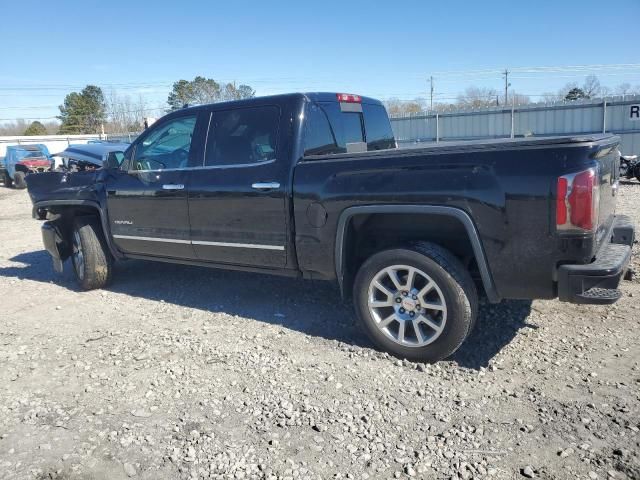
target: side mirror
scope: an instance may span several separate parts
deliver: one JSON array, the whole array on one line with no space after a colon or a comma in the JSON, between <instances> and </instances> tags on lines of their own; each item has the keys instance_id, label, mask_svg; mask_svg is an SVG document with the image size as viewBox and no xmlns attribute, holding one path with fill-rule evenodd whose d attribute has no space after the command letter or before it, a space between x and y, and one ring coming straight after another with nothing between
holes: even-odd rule
<instances>
[{"instance_id":1,"label":"side mirror","mask_svg":"<svg viewBox=\"0 0 640 480\"><path fill-rule=\"evenodd\" d=\"M115 151L113 152L109 152L107 158L103 163L103 168L108 169L118 169L124 159L124 152Z\"/></svg>"}]
</instances>

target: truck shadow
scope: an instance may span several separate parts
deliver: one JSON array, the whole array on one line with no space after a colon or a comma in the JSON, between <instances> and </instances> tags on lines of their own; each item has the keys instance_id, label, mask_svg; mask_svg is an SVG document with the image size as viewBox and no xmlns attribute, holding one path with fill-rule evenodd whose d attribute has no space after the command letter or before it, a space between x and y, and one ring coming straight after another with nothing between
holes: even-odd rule
<instances>
[{"instance_id":1,"label":"truck shadow","mask_svg":"<svg viewBox=\"0 0 640 480\"><path fill-rule=\"evenodd\" d=\"M152 301L161 301L207 312L218 312L245 317L299 331L305 334L360 347L373 348L367 338L362 335L354 324L352 308L343 302L337 289L331 282L305 281L268 275L218 270L153 262L127 261L116 264L115 280L106 290ZM509 301L497 305L481 304L476 328L464 344L450 359L461 367L476 369L487 366L492 358L515 337L519 329L524 327L531 310L531 302ZM14 256L10 261L23 264L19 266L0 267L0 276L46 283L54 283L70 290L78 291L69 262L65 263L65 272L60 276L53 271L48 254L44 251L34 251Z\"/></svg>"}]
</instances>

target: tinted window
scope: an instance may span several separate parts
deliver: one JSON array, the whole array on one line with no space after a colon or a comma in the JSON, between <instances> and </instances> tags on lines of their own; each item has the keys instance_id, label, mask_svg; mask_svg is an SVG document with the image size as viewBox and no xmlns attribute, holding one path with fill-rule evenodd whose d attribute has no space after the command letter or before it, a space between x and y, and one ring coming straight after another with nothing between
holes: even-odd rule
<instances>
[{"instance_id":1,"label":"tinted window","mask_svg":"<svg viewBox=\"0 0 640 480\"><path fill-rule=\"evenodd\" d=\"M380 105L363 104L363 109L367 146L367 150L379 150L391 148L395 148L395 139L387 113L384 107Z\"/></svg>"},{"instance_id":2,"label":"tinted window","mask_svg":"<svg viewBox=\"0 0 640 480\"><path fill-rule=\"evenodd\" d=\"M337 140L338 145L342 152L347 152L347 143L356 143L364 141L362 123L362 114L358 112L342 112L339 103L335 102L322 102L320 105L327 115L329 119Z\"/></svg>"},{"instance_id":3,"label":"tinted window","mask_svg":"<svg viewBox=\"0 0 640 480\"><path fill-rule=\"evenodd\" d=\"M307 110L307 117L305 121L304 155L321 155L343 153L347 152L347 144L364 142L366 137L367 150L379 150L391 148L395 148L395 140L385 108L381 105L362 104L363 113L355 112L343 112L338 102L321 102L317 104L310 104Z\"/></svg>"},{"instance_id":4,"label":"tinted window","mask_svg":"<svg viewBox=\"0 0 640 480\"><path fill-rule=\"evenodd\" d=\"M266 106L213 112L206 148L205 166L211 166L253 164L276 159L277 137L280 113L278 108L274 106Z\"/></svg>"},{"instance_id":5,"label":"tinted window","mask_svg":"<svg viewBox=\"0 0 640 480\"><path fill-rule=\"evenodd\" d=\"M304 155L321 155L341 153L336 143L336 140L326 115L320 107L314 104L310 104L307 110L305 124Z\"/></svg>"},{"instance_id":6,"label":"tinted window","mask_svg":"<svg viewBox=\"0 0 640 480\"><path fill-rule=\"evenodd\" d=\"M135 147L132 169L137 170L149 170L185 168L189 166L189 155L192 138L196 122L196 115L182 117L165 122L150 130L148 134Z\"/></svg>"}]
</instances>

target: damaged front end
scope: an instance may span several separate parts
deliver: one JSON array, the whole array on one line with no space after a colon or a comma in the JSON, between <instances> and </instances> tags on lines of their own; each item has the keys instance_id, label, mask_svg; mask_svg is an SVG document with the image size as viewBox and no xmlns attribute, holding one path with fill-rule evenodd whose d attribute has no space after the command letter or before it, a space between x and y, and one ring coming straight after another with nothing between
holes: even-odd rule
<instances>
[{"instance_id":1,"label":"damaged front end","mask_svg":"<svg viewBox=\"0 0 640 480\"><path fill-rule=\"evenodd\" d=\"M42 225L41 230L44 247L52 257L54 270L60 274L63 270L63 263L72 255L72 235L74 219L80 216L90 215L100 217L100 208L104 184L101 177L105 173L101 170L70 173L68 172L53 171L27 177L27 189L33 204L33 217L40 220L46 220Z\"/></svg>"}]
</instances>

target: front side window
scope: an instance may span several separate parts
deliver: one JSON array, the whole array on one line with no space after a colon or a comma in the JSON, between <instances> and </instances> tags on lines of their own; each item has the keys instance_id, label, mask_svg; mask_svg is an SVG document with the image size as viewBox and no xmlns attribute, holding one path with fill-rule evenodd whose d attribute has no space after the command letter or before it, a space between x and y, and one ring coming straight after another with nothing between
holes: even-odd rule
<instances>
[{"instance_id":1,"label":"front side window","mask_svg":"<svg viewBox=\"0 0 640 480\"><path fill-rule=\"evenodd\" d=\"M196 123L196 115L178 118L165 122L151 130L136 147L132 164L132 170L158 170L187 168L189 164L189 157L193 135Z\"/></svg>"},{"instance_id":2,"label":"front side window","mask_svg":"<svg viewBox=\"0 0 640 480\"><path fill-rule=\"evenodd\" d=\"M278 131L280 116L279 108L274 106L262 106L213 112L206 147L205 166L224 166L257 164L276 159L276 154Z\"/></svg>"}]
</instances>

